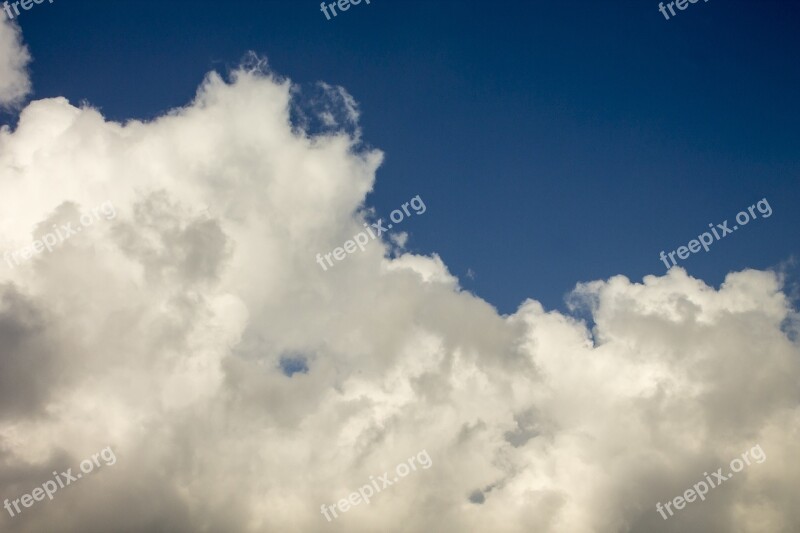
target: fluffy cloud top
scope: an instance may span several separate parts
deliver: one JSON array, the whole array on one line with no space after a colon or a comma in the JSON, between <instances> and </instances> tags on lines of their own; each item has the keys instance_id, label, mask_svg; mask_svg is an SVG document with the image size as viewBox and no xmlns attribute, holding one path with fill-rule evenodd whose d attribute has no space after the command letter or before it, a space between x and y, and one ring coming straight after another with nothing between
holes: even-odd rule
<instances>
[{"instance_id":1,"label":"fluffy cloud top","mask_svg":"<svg viewBox=\"0 0 800 533\"><path fill-rule=\"evenodd\" d=\"M548 311L527 299L513 316L500 316L489 304L462 290L439 256L390 255L391 240L376 241L324 272L315 261L316 253L329 251L360 231L371 216L363 204L383 155L344 129L358 120L354 100L341 89L323 85L302 116L329 128L314 135L296 112L304 94L260 65L240 68L227 80L209 73L191 104L150 122L109 123L94 108L76 108L63 98L34 101L23 110L16 130L0 130L0 247L15 251L110 201L116 216L99 218L53 248L18 263L7 256L0 267L0 498L17 498L108 445L118 460L12 517L0 509L2 531L33 532L428 532L787 532L799 529L800 439L800 351L795 314L774 272L733 272L718 291L679 270L635 284L622 277L577 286L571 316ZM768 456L665 522L654 509L758 443ZM433 463L328 523L319 505L332 504L425 449ZM591 315L592 328L576 316Z\"/></svg>"},{"instance_id":2,"label":"fluffy cloud top","mask_svg":"<svg viewBox=\"0 0 800 533\"><path fill-rule=\"evenodd\" d=\"M0 107L8 108L18 105L30 91L31 87L26 67L31 59L27 49L22 42L21 33L17 24L8 19L4 14L0 14Z\"/></svg>"}]
</instances>

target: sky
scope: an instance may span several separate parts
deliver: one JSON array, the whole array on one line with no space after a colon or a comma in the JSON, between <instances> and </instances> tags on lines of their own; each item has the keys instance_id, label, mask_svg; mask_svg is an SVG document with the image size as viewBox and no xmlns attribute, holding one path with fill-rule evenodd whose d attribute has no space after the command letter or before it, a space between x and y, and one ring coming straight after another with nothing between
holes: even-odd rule
<instances>
[{"instance_id":1,"label":"sky","mask_svg":"<svg viewBox=\"0 0 800 533\"><path fill-rule=\"evenodd\" d=\"M798 170L800 73L792 50L798 50L798 2L699 2L666 21L652 2L509 2L501 8L461 1L362 3L328 21L316 2L191 2L163 2L158 5L124 1L45 3L19 16L33 57L32 78L37 99L62 95L74 103L88 101L112 120L147 119L188 102L206 71L233 69L249 50L264 56L275 71L304 86L320 81L345 87L360 105L364 142L387 153L368 201L384 218L407 198L420 194L432 207L425 217L408 223L411 250L439 254L467 287L505 313L514 312L525 297L537 298L548 308L563 308L565 295L579 282L621 274L635 280L666 271L658 253L672 250L765 197L776 215L710 252L692 256L681 264L692 274L717 286L732 269L776 267L798 253Z\"/></svg>"},{"instance_id":2,"label":"sky","mask_svg":"<svg viewBox=\"0 0 800 533\"><path fill-rule=\"evenodd\" d=\"M797 531L798 449L800 359L797 268L800 189L799 2L696 1L666 18L655 1L585 2L364 1L328 19L316 1L159 2L55 0L39 3L0 24L0 489L0 531L326 531L769 532ZM746 451L752 464L683 509L674 499ZM94 470L29 508L20 498L88 458ZM335 505L412 457L418 466L366 502Z\"/></svg>"}]
</instances>

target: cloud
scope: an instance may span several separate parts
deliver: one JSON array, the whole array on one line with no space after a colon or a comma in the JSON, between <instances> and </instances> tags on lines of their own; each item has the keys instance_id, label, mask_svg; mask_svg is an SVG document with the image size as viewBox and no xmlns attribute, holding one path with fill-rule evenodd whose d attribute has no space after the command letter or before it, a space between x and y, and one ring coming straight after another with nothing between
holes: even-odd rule
<instances>
[{"instance_id":1,"label":"cloud","mask_svg":"<svg viewBox=\"0 0 800 533\"><path fill-rule=\"evenodd\" d=\"M31 86L27 70L27 66L31 58L26 46L22 43L22 36L18 25L10 20L4 15L0 15L0 108L9 108L14 107L21 103L25 96L30 92Z\"/></svg>"},{"instance_id":2,"label":"cloud","mask_svg":"<svg viewBox=\"0 0 800 533\"><path fill-rule=\"evenodd\" d=\"M328 105L303 106L296 88L258 62L233 72L229 79L209 73L190 104L149 122L113 123L90 107L76 108L63 98L32 101L21 113L17 129L0 131L0 246L14 251L109 201L118 215L96 222L51 251L0 269L0 500L18 497L108 445L118 461L11 518L0 509L4 532L203 531L400 531L587 532L648 531L749 532L797 530L800 518L794 499L800 487L799 345L793 339L798 319L775 274L750 270L731 274L717 290L677 269L637 284L623 277L577 285L570 315L547 310L527 299L513 315L501 316L486 302L463 290L438 255L398 254L390 239L378 240L324 272L314 256L334 248L361 230L372 214L363 201L373 186L383 153L364 146L352 130L332 128L331 115L356 120L354 101L336 88ZM654 509L758 443L768 456L665 523ZM328 523L319 511L425 449L434 463ZM316 133L292 111L299 105L323 127ZM591 315L591 328L576 316Z\"/></svg>"}]
</instances>

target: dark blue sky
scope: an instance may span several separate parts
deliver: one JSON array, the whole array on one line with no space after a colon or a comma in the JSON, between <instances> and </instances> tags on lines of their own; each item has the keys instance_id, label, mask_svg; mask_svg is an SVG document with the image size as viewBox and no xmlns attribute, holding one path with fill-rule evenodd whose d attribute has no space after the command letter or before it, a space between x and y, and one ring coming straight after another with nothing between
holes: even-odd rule
<instances>
[{"instance_id":1,"label":"dark blue sky","mask_svg":"<svg viewBox=\"0 0 800 533\"><path fill-rule=\"evenodd\" d=\"M360 104L365 141L388 155L369 201L383 217L417 193L426 201L427 213L404 222L413 252L438 252L463 285L508 314L526 297L537 298L548 308L563 308L563 297L577 282L623 274L639 282L644 275L666 272L657 254L685 245L713 223L720 223L766 196L774 212L681 262L690 274L717 285L730 270L773 267L797 255L800 193L800 60L800 1L711 1L694 3L667 22L654 1L507 2L371 0L327 21L316 1L107 1L57 0L36 6L18 19L33 57L34 98L64 95L76 104L85 99L113 119L150 118L190 100L206 71L228 71L250 50L267 57L274 71L303 85L321 81L344 86Z\"/></svg>"}]
</instances>

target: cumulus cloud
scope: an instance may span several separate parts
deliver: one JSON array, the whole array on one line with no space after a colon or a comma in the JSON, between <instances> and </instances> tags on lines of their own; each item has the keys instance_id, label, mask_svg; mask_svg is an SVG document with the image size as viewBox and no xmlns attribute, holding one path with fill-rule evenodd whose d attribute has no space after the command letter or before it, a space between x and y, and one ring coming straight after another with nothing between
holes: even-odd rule
<instances>
[{"instance_id":1,"label":"cumulus cloud","mask_svg":"<svg viewBox=\"0 0 800 533\"><path fill-rule=\"evenodd\" d=\"M298 105L301 91L257 62L224 77L209 73L190 104L149 122L111 123L92 107L75 107L63 98L34 101L22 111L17 129L0 131L0 246L14 252L105 201L115 205L116 217L99 220L54 248L18 262L6 255L0 274L0 499L18 497L108 445L118 460L12 518L0 509L3 532L205 531L388 532L730 532L797 531L800 518L794 499L800 487L799 347L796 340L797 316L775 273L748 270L730 274L718 290L676 269L638 284L621 277L576 286L570 315L547 310L527 299L513 315L501 316L486 302L463 290L438 255L395 254L391 239L378 240L324 272L314 257L341 245L372 219L364 198L372 188L383 154L362 144L353 126L357 119L355 102L341 89L322 86L326 104ZM758 443L768 456L665 522L654 509ZM319 511L424 450L432 463L329 523ZM295 111L300 106L322 126L317 133Z\"/></svg>"},{"instance_id":2,"label":"cumulus cloud","mask_svg":"<svg viewBox=\"0 0 800 533\"><path fill-rule=\"evenodd\" d=\"M22 36L18 25L3 15L0 15L0 108L7 108L17 106L30 91L31 86L27 70L27 66L31 58L29 53L22 41Z\"/></svg>"}]
</instances>

